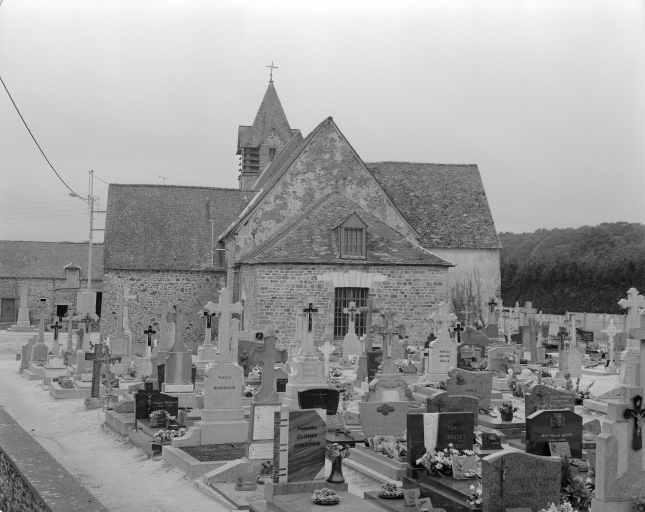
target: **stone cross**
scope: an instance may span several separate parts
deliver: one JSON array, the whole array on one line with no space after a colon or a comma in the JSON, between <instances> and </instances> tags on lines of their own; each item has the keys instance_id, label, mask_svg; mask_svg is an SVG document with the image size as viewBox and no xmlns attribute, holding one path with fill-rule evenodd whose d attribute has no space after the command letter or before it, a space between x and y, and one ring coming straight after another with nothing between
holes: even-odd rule
<instances>
[{"instance_id":1,"label":"stone cross","mask_svg":"<svg viewBox=\"0 0 645 512\"><path fill-rule=\"evenodd\" d=\"M67 350L72 352L73 348L73 331L72 327L74 314L75 313L70 307L67 312L67 316L63 318L62 322L67 322L67 335L68 333L67 342Z\"/></svg>"},{"instance_id":2,"label":"stone cross","mask_svg":"<svg viewBox=\"0 0 645 512\"><path fill-rule=\"evenodd\" d=\"M60 327L57 319L56 322L53 326L51 326L54 330L54 338L52 346L52 355L57 356L61 355L60 354L60 347L58 333Z\"/></svg>"},{"instance_id":3,"label":"stone cross","mask_svg":"<svg viewBox=\"0 0 645 512\"><path fill-rule=\"evenodd\" d=\"M640 395L635 395L632 399L634 405L634 409L626 409L624 412L623 417L627 419L634 419L634 427L632 437L632 449L637 450L642 450L642 425L645 420L645 410L641 410L642 398Z\"/></svg>"},{"instance_id":4,"label":"stone cross","mask_svg":"<svg viewBox=\"0 0 645 512\"><path fill-rule=\"evenodd\" d=\"M130 331L129 326L129 305L134 303L134 302L138 301L138 295L131 295L128 287L126 286L124 289L124 294L123 298L128 301L133 301L129 304L123 307L123 325L124 331L128 332Z\"/></svg>"},{"instance_id":5,"label":"stone cross","mask_svg":"<svg viewBox=\"0 0 645 512\"><path fill-rule=\"evenodd\" d=\"M520 313L522 315L522 324L520 325L526 326L530 324L528 322L530 318L534 318L534 316L537 312L537 309L532 307L532 302L526 301L524 307L519 309Z\"/></svg>"},{"instance_id":6,"label":"stone cross","mask_svg":"<svg viewBox=\"0 0 645 512\"><path fill-rule=\"evenodd\" d=\"M470 314L473 313L474 313L474 311L470 311L467 306L466 306L464 310L461 311L462 314L465 314L465 321L466 325L469 325L470 323Z\"/></svg>"},{"instance_id":7,"label":"stone cross","mask_svg":"<svg viewBox=\"0 0 645 512\"><path fill-rule=\"evenodd\" d=\"M183 324L185 317L184 309L182 304L176 304L174 310L176 311L167 313L166 318L168 322L175 322L175 342L170 351L173 352L188 352L188 349L183 340Z\"/></svg>"},{"instance_id":8,"label":"stone cross","mask_svg":"<svg viewBox=\"0 0 645 512\"><path fill-rule=\"evenodd\" d=\"M383 360L384 360L382 372L383 375L394 374L398 374L398 371L395 365L392 355L392 335L394 334L399 335L399 328L394 327L394 318L397 314L393 312L382 312L381 315L384 319L384 326L379 329L379 334L383 335Z\"/></svg>"},{"instance_id":9,"label":"stone cross","mask_svg":"<svg viewBox=\"0 0 645 512\"><path fill-rule=\"evenodd\" d=\"M437 339L448 338L448 331L450 323L457 320L457 316L453 313L449 313L449 304L442 302L439 305L439 311L431 314L430 318L434 321L437 326L437 331L436 333Z\"/></svg>"},{"instance_id":10,"label":"stone cross","mask_svg":"<svg viewBox=\"0 0 645 512\"><path fill-rule=\"evenodd\" d=\"M614 361L614 340L615 334L623 332L617 329L614 324L613 317L610 317L610 324L608 328L600 330L601 332L607 334L608 345L609 349L609 368L615 368Z\"/></svg>"},{"instance_id":11,"label":"stone cross","mask_svg":"<svg viewBox=\"0 0 645 512\"><path fill-rule=\"evenodd\" d=\"M577 337L576 330L577 322L575 313L567 313L569 324L569 333L571 340L571 346L577 346Z\"/></svg>"},{"instance_id":12,"label":"stone cross","mask_svg":"<svg viewBox=\"0 0 645 512\"><path fill-rule=\"evenodd\" d=\"M262 380L260 389L253 399L254 402L275 402L279 401L279 396L274 388L274 367L277 355L276 346L277 338L274 336L268 336L264 338L264 361L262 375Z\"/></svg>"},{"instance_id":13,"label":"stone cross","mask_svg":"<svg viewBox=\"0 0 645 512\"><path fill-rule=\"evenodd\" d=\"M236 313L241 314L244 309L242 303L231 304L232 297L230 291L224 287L219 291L219 302L216 304L209 300L204 309L211 315L219 312L218 337L218 351L221 356L228 357L232 354L233 350L231 339L231 323L232 315Z\"/></svg>"},{"instance_id":14,"label":"stone cross","mask_svg":"<svg viewBox=\"0 0 645 512\"><path fill-rule=\"evenodd\" d=\"M377 408L376 411L380 413L384 416L388 416L390 412L394 412L395 408L386 403L385 404Z\"/></svg>"},{"instance_id":15,"label":"stone cross","mask_svg":"<svg viewBox=\"0 0 645 512\"><path fill-rule=\"evenodd\" d=\"M149 325L147 330L143 333L147 335L147 343L148 347L152 347L152 334L156 334L157 331L153 330L152 325Z\"/></svg>"},{"instance_id":16,"label":"stone cross","mask_svg":"<svg viewBox=\"0 0 645 512\"><path fill-rule=\"evenodd\" d=\"M160 352L168 351L170 344L168 338L168 326L169 324L167 318L168 313L171 312L171 307L168 301L164 299L161 302L161 307L152 311L155 315L160 315L159 334L160 342L158 346Z\"/></svg>"},{"instance_id":17,"label":"stone cross","mask_svg":"<svg viewBox=\"0 0 645 512\"><path fill-rule=\"evenodd\" d=\"M628 309L627 322L628 331L640 327L640 315L639 308L645 307L645 298L639 294L638 289L632 288L627 291L628 297L627 299L621 299L618 303L619 306L624 309Z\"/></svg>"},{"instance_id":18,"label":"stone cross","mask_svg":"<svg viewBox=\"0 0 645 512\"><path fill-rule=\"evenodd\" d=\"M110 365L121 358L110 356L109 349L101 343L97 343L94 347L94 351L95 357L93 363L93 368L91 394L92 398L100 398L100 379L102 371L102 367L103 363L106 363L106 386L108 394L111 394L112 390L109 373Z\"/></svg>"},{"instance_id":19,"label":"stone cross","mask_svg":"<svg viewBox=\"0 0 645 512\"><path fill-rule=\"evenodd\" d=\"M327 378L329 375L329 363L330 355L335 351L337 347L331 343L329 339L325 339L324 343L317 348L318 351L323 354L324 368L324 373Z\"/></svg>"},{"instance_id":20,"label":"stone cross","mask_svg":"<svg viewBox=\"0 0 645 512\"><path fill-rule=\"evenodd\" d=\"M349 322L347 334L352 335L356 335L355 326L355 318L357 313L360 313L360 309L356 308L356 303L353 301L351 301L348 308L343 308L343 313L348 314L349 316ZM310 306L311 308L311 303Z\"/></svg>"},{"instance_id":21,"label":"stone cross","mask_svg":"<svg viewBox=\"0 0 645 512\"><path fill-rule=\"evenodd\" d=\"M454 328L453 327L453 332L455 332L457 337L457 343L460 344L461 342L461 332L465 331L464 330L464 329L459 322L458 322Z\"/></svg>"},{"instance_id":22,"label":"stone cross","mask_svg":"<svg viewBox=\"0 0 645 512\"><path fill-rule=\"evenodd\" d=\"M365 321L365 328L366 330L364 344L364 352L367 353L372 351L372 336L371 332L373 313L380 313L380 308L374 305L374 301L371 297L367 301L367 306L358 308L361 314L366 314Z\"/></svg>"},{"instance_id":23,"label":"stone cross","mask_svg":"<svg viewBox=\"0 0 645 512\"><path fill-rule=\"evenodd\" d=\"M117 332L119 333L124 332L123 317L124 319L124 308L132 303L124 299L124 292L119 292L117 301L114 302L114 305L117 306Z\"/></svg>"},{"instance_id":24,"label":"stone cross","mask_svg":"<svg viewBox=\"0 0 645 512\"><path fill-rule=\"evenodd\" d=\"M39 337L38 342L40 343L44 343L44 322L46 317L47 307L44 303L40 310L39 323Z\"/></svg>"}]
</instances>

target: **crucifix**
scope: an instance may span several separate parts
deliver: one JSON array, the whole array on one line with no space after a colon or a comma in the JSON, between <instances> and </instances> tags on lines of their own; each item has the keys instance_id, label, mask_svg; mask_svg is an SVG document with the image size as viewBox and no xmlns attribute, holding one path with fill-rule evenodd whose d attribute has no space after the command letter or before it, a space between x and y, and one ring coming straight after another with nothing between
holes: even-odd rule
<instances>
[{"instance_id":1,"label":"crucifix","mask_svg":"<svg viewBox=\"0 0 645 512\"><path fill-rule=\"evenodd\" d=\"M456 333L457 339L457 343L460 344L461 342L461 332L465 331L464 330L464 329L461 325L458 321L454 328L451 330Z\"/></svg>"},{"instance_id":2,"label":"crucifix","mask_svg":"<svg viewBox=\"0 0 645 512\"><path fill-rule=\"evenodd\" d=\"M237 362L237 359L232 361L233 353L238 351L232 347L231 327L232 314L241 314L244 310L243 305L239 302L233 304L231 292L225 287L219 291L219 302L216 304L209 300L204 309L211 315L219 313L218 336L218 349L219 355L224 359L220 362Z\"/></svg>"},{"instance_id":3,"label":"crucifix","mask_svg":"<svg viewBox=\"0 0 645 512\"><path fill-rule=\"evenodd\" d=\"M212 321L212 317L218 313L212 313L205 309L201 311L206 320L205 332L204 337L204 345L212 345L212 336L211 331Z\"/></svg>"},{"instance_id":4,"label":"crucifix","mask_svg":"<svg viewBox=\"0 0 645 512\"><path fill-rule=\"evenodd\" d=\"M58 320L57 320L55 324L50 327L54 330L54 341L58 341L58 332L60 328Z\"/></svg>"},{"instance_id":5,"label":"crucifix","mask_svg":"<svg viewBox=\"0 0 645 512\"><path fill-rule=\"evenodd\" d=\"M431 318L435 323L437 327L436 338L440 339L444 338L448 336L448 331L450 323L456 320L457 316L453 313L449 313L449 304L442 302L439 305L439 311L431 314Z\"/></svg>"},{"instance_id":6,"label":"crucifix","mask_svg":"<svg viewBox=\"0 0 645 512\"><path fill-rule=\"evenodd\" d=\"M265 66L268 68L270 68L270 83L274 82L273 81L272 76L273 69L278 69L278 67L273 65L273 60L270 66Z\"/></svg>"},{"instance_id":7,"label":"crucifix","mask_svg":"<svg viewBox=\"0 0 645 512\"><path fill-rule=\"evenodd\" d=\"M606 334L608 343L609 351L609 368L615 368L614 361L614 338L616 334L623 332L616 328L614 324L613 317L610 317L610 324L608 328L600 330L601 332Z\"/></svg>"},{"instance_id":8,"label":"crucifix","mask_svg":"<svg viewBox=\"0 0 645 512\"><path fill-rule=\"evenodd\" d=\"M58 332L60 328L58 321L57 319L56 322L53 326L50 327L54 330L54 337L52 347L52 355L57 356L61 355L60 354L60 348Z\"/></svg>"},{"instance_id":9,"label":"crucifix","mask_svg":"<svg viewBox=\"0 0 645 512\"><path fill-rule=\"evenodd\" d=\"M504 457L502 456L500 460L500 466L496 466L491 463L491 466L496 469L500 472L500 497L502 501L502 509L504 509L504 492L503 494L504 486L505 476L507 472L512 468L504 465Z\"/></svg>"},{"instance_id":10,"label":"crucifix","mask_svg":"<svg viewBox=\"0 0 645 512\"><path fill-rule=\"evenodd\" d=\"M623 417L627 419L634 419L634 427L632 437L632 449L637 450L642 450L642 425L645 420L645 410L641 410L642 398L640 395L635 395L632 399L634 405L634 409L626 409L624 412Z\"/></svg>"},{"instance_id":11,"label":"crucifix","mask_svg":"<svg viewBox=\"0 0 645 512\"><path fill-rule=\"evenodd\" d=\"M119 333L124 332L123 318L124 314L123 308L128 306L132 303L129 301L124 299L124 292L119 292L117 301L114 302L114 305L117 306L117 332Z\"/></svg>"},{"instance_id":12,"label":"crucifix","mask_svg":"<svg viewBox=\"0 0 645 512\"><path fill-rule=\"evenodd\" d=\"M106 363L107 367L106 376L106 386L108 394L111 394L112 388L110 380L109 369L111 363L122 359L119 357L114 357L110 356L108 348L101 343L97 343L94 347L94 355L91 392L91 398L100 398L100 388L99 390L102 368L102 364Z\"/></svg>"},{"instance_id":13,"label":"crucifix","mask_svg":"<svg viewBox=\"0 0 645 512\"><path fill-rule=\"evenodd\" d=\"M498 301L499 300L495 297L490 296L489 299L488 305L489 311L488 320L488 324L497 323L494 317Z\"/></svg>"},{"instance_id":14,"label":"crucifix","mask_svg":"<svg viewBox=\"0 0 645 512\"><path fill-rule=\"evenodd\" d=\"M167 313L166 318L168 322L175 322L175 342L169 351L174 352L188 352L188 349L183 341L183 324L185 316L184 310L182 304L176 304L174 310L176 311Z\"/></svg>"},{"instance_id":15,"label":"crucifix","mask_svg":"<svg viewBox=\"0 0 645 512\"><path fill-rule=\"evenodd\" d=\"M628 331L640 327L640 315L639 308L645 307L645 298L639 294L638 289L632 288L627 291L628 299L621 299L618 303L619 306L624 309L628 309L627 320Z\"/></svg>"},{"instance_id":16,"label":"crucifix","mask_svg":"<svg viewBox=\"0 0 645 512\"><path fill-rule=\"evenodd\" d=\"M317 308L313 308L313 303L309 301L308 308L303 308L303 312L308 318L308 327L307 332L312 332L313 330L313 313L318 313L318 309Z\"/></svg>"},{"instance_id":17,"label":"crucifix","mask_svg":"<svg viewBox=\"0 0 645 512\"><path fill-rule=\"evenodd\" d=\"M348 314L349 316L348 323L349 321L347 334L352 335L356 335L355 327L355 323L356 313L360 313L360 309L356 308L356 304L353 300L349 303L349 307L343 309L343 313ZM311 308L311 303L310 306Z\"/></svg>"},{"instance_id":18,"label":"crucifix","mask_svg":"<svg viewBox=\"0 0 645 512\"><path fill-rule=\"evenodd\" d=\"M365 321L365 329L364 352L367 353L372 351L372 336L371 331L373 315L375 313L380 313L380 308L374 305L374 301L371 297L367 301L367 306L358 308L360 313L366 314Z\"/></svg>"},{"instance_id":19,"label":"crucifix","mask_svg":"<svg viewBox=\"0 0 645 512\"><path fill-rule=\"evenodd\" d=\"M147 346L151 348L152 346L152 334L156 334L157 331L153 330L152 325L149 325L147 330L143 332L147 335Z\"/></svg>"},{"instance_id":20,"label":"crucifix","mask_svg":"<svg viewBox=\"0 0 645 512\"><path fill-rule=\"evenodd\" d=\"M381 315L384 319L384 326L379 329L379 334L383 335L383 352L384 362L382 370L382 375L395 374L399 374L392 357L392 334L399 335L400 333L399 328L395 328L393 324L396 313L392 312L382 312Z\"/></svg>"},{"instance_id":21,"label":"crucifix","mask_svg":"<svg viewBox=\"0 0 645 512\"><path fill-rule=\"evenodd\" d=\"M274 385L274 367L277 355L276 346L277 338L274 336L268 336L264 338L264 359L262 375L262 380L260 389L254 397L253 402L279 402L279 396L275 390Z\"/></svg>"}]
</instances>

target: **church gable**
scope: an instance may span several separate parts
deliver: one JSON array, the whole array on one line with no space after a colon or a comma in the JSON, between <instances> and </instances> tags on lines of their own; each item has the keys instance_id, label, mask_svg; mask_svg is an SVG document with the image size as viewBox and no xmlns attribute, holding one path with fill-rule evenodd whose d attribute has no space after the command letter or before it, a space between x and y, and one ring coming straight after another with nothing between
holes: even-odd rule
<instances>
[{"instance_id":1,"label":"church gable","mask_svg":"<svg viewBox=\"0 0 645 512\"><path fill-rule=\"evenodd\" d=\"M264 244L254 249L242 259L241 263L252 264L275 263L298 264L416 265L451 266L449 262L433 254L363 210L356 204L336 191L322 198ZM361 239L362 249L359 254L344 251L345 236L344 229L362 232Z\"/></svg>"},{"instance_id":2,"label":"church gable","mask_svg":"<svg viewBox=\"0 0 645 512\"><path fill-rule=\"evenodd\" d=\"M315 129L299 146L280 171L274 173L264 185L262 190L246 220L240 219L244 224L238 228L237 251L236 258L241 257L269 239L322 197L334 191L340 190L362 209L409 238L416 239L417 233L400 213L368 170L332 120L328 118Z\"/></svg>"}]
</instances>

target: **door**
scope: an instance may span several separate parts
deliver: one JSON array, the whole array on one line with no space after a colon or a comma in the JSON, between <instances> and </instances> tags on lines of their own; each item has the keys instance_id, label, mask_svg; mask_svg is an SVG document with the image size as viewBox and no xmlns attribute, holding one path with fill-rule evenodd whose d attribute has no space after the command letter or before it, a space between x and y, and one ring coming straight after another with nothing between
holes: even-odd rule
<instances>
[{"instance_id":1,"label":"door","mask_svg":"<svg viewBox=\"0 0 645 512\"><path fill-rule=\"evenodd\" d=\"M17 320L16 311L16 299L1 299L0 310L0 322L14 322Z\"/></svg>"}]
</instances>

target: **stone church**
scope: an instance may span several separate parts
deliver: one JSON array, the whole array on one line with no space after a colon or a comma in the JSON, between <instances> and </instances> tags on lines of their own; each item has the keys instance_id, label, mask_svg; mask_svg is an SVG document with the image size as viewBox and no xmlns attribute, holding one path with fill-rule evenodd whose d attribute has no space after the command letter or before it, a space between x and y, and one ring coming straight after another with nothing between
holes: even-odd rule
<instances>
[{"instance_id":1,"label":"stone church","mask_svg":"<svg viewBox=\"0 0 645 512\"><path fill-rule=\"evenodd\" d=\"M240 157L239 189L158 185L110 185L104 246L104 270L101 333L105 338L116 330L116 298L127 287L131 299L129 325L142 351L145 327L158 325L160 301L182 302L189 314L184 337L193 350L203 341L205 321L199 310L210 300L217 302L219 290L225 286L233 290L234 300L244 303L240 329L275 332L282 342L293 338L302 297L314 297L316 341L342 339L347 331L347 316L342 311L353 300L361 307L371 297L380 308L397 312L396 323L404 324L411 341L425 340L429 332L430 315L441 301L447 301L455 281L477 275L483 300L500 293L500 245L477 165L388 162L367 163L356 153L331 116L325 119L305 137L290 125L271 80L252 125L238 128L237 153ZM359 336L365 331L360 316L356 325Z\"/></svg>"}]
</instances>

